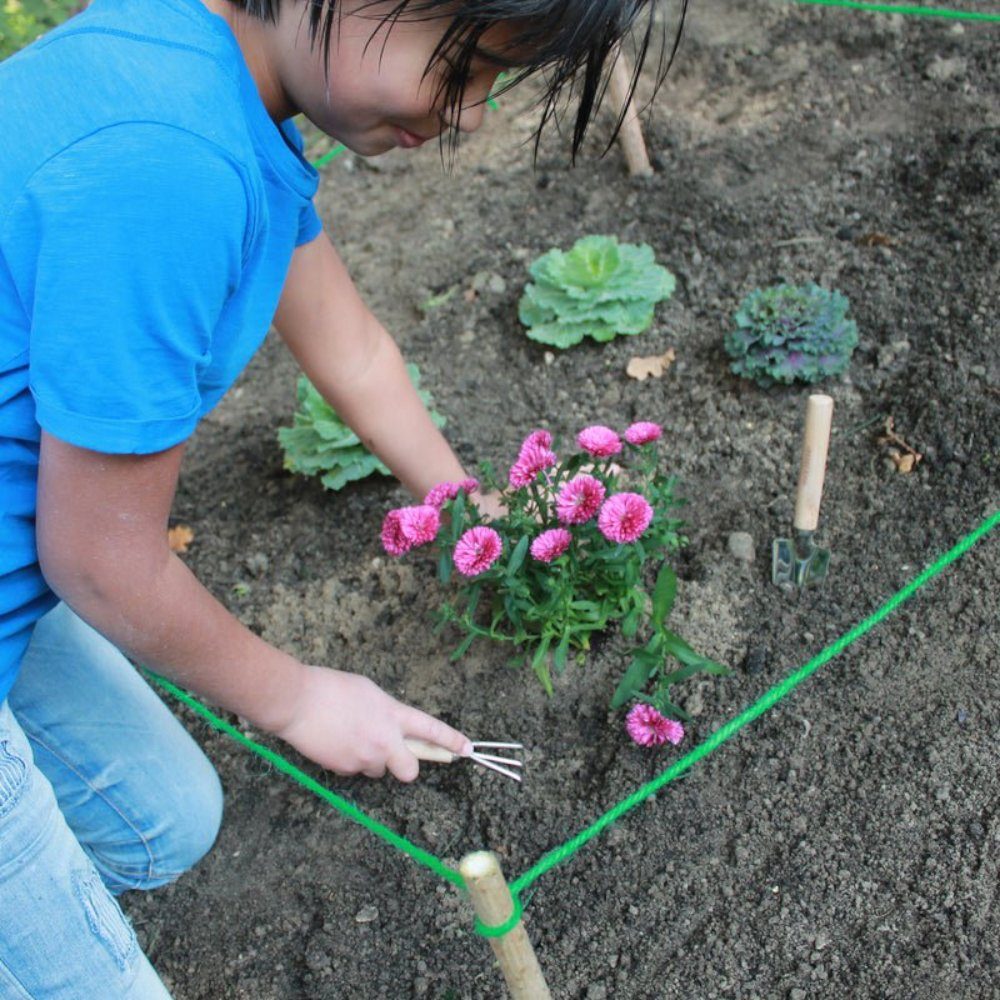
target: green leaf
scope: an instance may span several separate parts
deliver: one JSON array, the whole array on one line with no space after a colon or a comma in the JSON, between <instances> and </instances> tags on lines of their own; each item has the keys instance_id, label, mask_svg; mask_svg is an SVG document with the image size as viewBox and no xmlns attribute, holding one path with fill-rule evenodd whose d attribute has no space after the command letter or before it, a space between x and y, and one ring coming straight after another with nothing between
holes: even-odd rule
<instances>
[{"instance_id":1,"label":"green leaf","mask_svg":"<svg viewBox=\"0 0 1000 1000\"><path fill-rule=\"evenodd\" d=\"M553 665L557 673L562 673L565 667L572 633L568 628L564 633L553 657Z\"/></svg>"},{"instance_id":2,"label":"green leaf","mask_svg":"<svg viewBox=\"0 0 1000 1000\"><path fill-rule=\"evenodd\" d=\"M443 584L448 584L451 578L453 566L451 551L447 548L443 548L439 554L437 573L439 582Z\"/></svg>"},{"instance_id":3,"label":"green leaf","mask_svg":"<svg viewBox=\"0 0 1000 1000\"><path fill-rule=\"evenodd\" d=\"M670 566L664 563L659 570L653 592L652 603L651 621L654 628L661 629L674 603L677 589L677 580L676 575Z\"/></svg>"},{"instance_id":4,"label":"green leaf","mask_svg":"<svg viewBox=\"0 0 1000 1000\"><path fill-rule=\"evenodd\" d=\"M454 662L461 658L468 650L477 635L471 631L463 640L460 644L449 657L450 661Z\"/></svg>"},{"instance_id":5,"label":"green leaf","mask_svg":"<svg viewBox=\"0 0 1000 1000\"><path fill-rule=\"evenodd\" d=\"M638 649L616 688L609 707L614 710L619 708L635 696L635 693L643 690L657 664L657 658L651 656Z\"/></svg>"},{"instance_id":6,"label":"green leaf","mask_svg":"<svg viewBox=\"0 0 1000 1000\"><path fill-rule=\"evenodd\" d=\"M512 581L523 563L530 543L530 538L525 534L519 541L512 553L506 569L506 577L508 581Z\"/></svg>"},{"instance_id":7,"label":"green leaf","mask_svg":"<svg viewBox=\"0 0 1000 1000\"><path fill-rule=\"evenodd\" d=\"M721 676L727 675L731 673L730 669L695 652L690 645L674 633L664 630L662 633L664 637L664 647L666 652L678 659L684 666L691 666L697 670Z\"/></svg>"}]
</instances>

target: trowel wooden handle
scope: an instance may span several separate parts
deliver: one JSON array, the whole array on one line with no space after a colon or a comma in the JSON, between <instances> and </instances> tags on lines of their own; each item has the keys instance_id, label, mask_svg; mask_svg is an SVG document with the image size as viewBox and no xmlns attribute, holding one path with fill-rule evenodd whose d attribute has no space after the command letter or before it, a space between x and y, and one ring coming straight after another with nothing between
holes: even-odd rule
<instances>
[{"instance_id":1,"label":"trowel wooden handle","mask_svg":"<svg viewBox=\"0 0 1000 1000\"><path fill-rule=\"evenodd\" d=\"M799 530L811 531L817 528L832 423L833 401L828 395L816 394L808 398L800 469L796 497L794 527Z\"/></svg>"},{"instance_id":2,"label":"trowel wooden handle","mask_svg":"<svg viewBox=\"0 0 1000 1000\"><path fill-rule=\"evenodd\" d=\"M406 738L404 742L406 746L419 760L440 763L452 763L458 755L444 747L418 738Z\"/></svg>"}]
</instances>

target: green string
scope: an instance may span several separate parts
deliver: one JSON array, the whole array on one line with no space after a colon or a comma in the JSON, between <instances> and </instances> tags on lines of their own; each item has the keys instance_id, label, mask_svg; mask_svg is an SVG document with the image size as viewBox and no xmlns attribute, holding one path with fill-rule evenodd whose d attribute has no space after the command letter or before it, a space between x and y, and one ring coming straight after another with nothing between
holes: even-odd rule
<instances>
[{"instance_id":1,"label":"green string","mask_svg":"<svg viewBox=\"0 0 1000 1000\"><path fill-rule=\"evenodd\" d=\"M989 22L1000 22L1000 13L982 12L967 12L943 8L892 4L859 2L859 0L793 0L799 3L815 5L846 8L875 13L889 13L912 16L930 17Z\"/></svg>"},{"instance_id":2,"label":"green string","mask_svg":"<svg viewBox=\"0 0 1000 1000\"><path fill-rule=\"evenodd\" d=\"M821 666L828 662L894 611L920 588L1000 523L1000 511L997 511L887 601L870 616L823 650L807 663L771 689L742 713L722 726L701 744L640 789L608 811L589 827L543 857L540 861L511 884L510 889L515 895L556 865L566 860L586 843L627 812L688 769L769 709Z\"/></svg>"},{"instance_id":3,"label":"green string","mask_svg":"<svg viewBox=\"0 0 1000 1000\"><path fill-rule=\"evenodd\" d=\"M347 147L342 144L338 144L310 164L316 169L319 169L337 157L346 152Z\"/></svg>"},{"instance_id":4,"label":"green string","mask_svg":"<svg viewBox=\"0 0 1000 1000\"><path fill-rule=\"evenodd\" d=\"M474 922L475 931L481 936L488 938L496 938L501 937L510 932L519 922L523 913L523 906L518 895L512 893L513 911L506 921L499 925L493 926L484 925L477 916Z\"/></svg>"},{"instance_id":5,"label":"green string","mask_svg":"<svg viewBox=\"0 0 1000 1000\"><path fill-rule=\"evenodd\" d=\"M957 559L1000 523L998 510L887 601L870 616L822 651L805 665L770 690L745 711L721 727L700 745L564 844L547 853L538 863L510 884L515 913L500 927L489 928L476 921L476 932L484 936L500 936L514 927L522 915L520 893L546 872L567 859L620 817L685 771L775 704L806 678L894 611L932 578ZM158 674L145 671L152 680L186 704L215 728L224 732L341 812L459 888L466 889L462 875L442 861L382 824L370 818L354 805L321 784L277 753L251 739L214 713L195 698Z\"/></svg>"}]
</instances>

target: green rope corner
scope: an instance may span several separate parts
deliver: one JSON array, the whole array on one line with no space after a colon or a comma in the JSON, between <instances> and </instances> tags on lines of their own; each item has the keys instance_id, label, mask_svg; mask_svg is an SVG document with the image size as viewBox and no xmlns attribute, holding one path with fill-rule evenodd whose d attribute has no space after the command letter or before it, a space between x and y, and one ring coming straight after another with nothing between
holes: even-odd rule
<instances>
[{"instance_id":1,"label":"green rope corner","mask_svg":"<svg viewBox=\"0 0 1000 1000\"><path fill-rule=\"evenodd\" d=\"M872 614L766 693L742 713L723 725L702 743L655 778L601 816L594 823L562 845L550 851L537 863L510 884L515 910L504 924L490 928L476 920L475 931L485 937L501 936L515 927L522 914L521 892L544 874L570 857L615 821L688 769L778 702L809 676L840 653L895 610L918 590L1000 524L999 509L889 599ZM321 784L277 753L251 739L170 681L150 671L145 671L148 677L187 705L210 724L265 760L335 808L460 889L467 890L461 874L436 857L367 815L354 805Z\"/></svg>"}]
</instances>

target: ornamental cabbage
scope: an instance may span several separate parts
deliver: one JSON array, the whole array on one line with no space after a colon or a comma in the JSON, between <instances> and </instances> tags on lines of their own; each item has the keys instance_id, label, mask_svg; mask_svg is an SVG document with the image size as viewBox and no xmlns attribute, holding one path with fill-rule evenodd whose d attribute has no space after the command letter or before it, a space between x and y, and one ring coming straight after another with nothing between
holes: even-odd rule
<instances>
[{"instance_id":1,"label":"ornamental cabbage","mask_svg":"<svg viewBox=\"0 0 1000 1000\"><path fill-rule=\"evenodd\" d=\"M325 489L340 490L350 482L364 478L376 472L390 476L390 470L376 457L368 451L354 432L344 423L304 374L298 379L297 390L299 408L293 416L293 426L278 429L278 439L284 450L284 467L290 471L310 475L321 475L321 482ZM416 364L407 364L407 371L422 400L429 409L433 405L430 392L419 390L420 374ZM430 416L438 428L443 427L446 421L442 415L431 409Z\"/></svg>"},{"instance_id":2,"label":"ornamental cabbage","mask_svg":"<svg viewBox=\"0 0 1000 1000\"><path fill-rule=\"evenodd\" d=\"M617 334L639 334L652 324L655 303L670 297L676 284L675 277L665 268L654 263L653 249L647 245L619 244L614 236L594 236L581 237L567 253L554 248L534 261L528 270L535 283L528 283L519 304L519 319L526 327L529 338L554 347L565 348L578 344L587 335L599 342L611 341Z\"/></svg>"},{"instance_id":3,"label":"ornamental cabbage","mask_svg":"<svg viewBox=\"0 0 1000 1000\"><path fill-rule=\"evenodd\" d=\"M754 380L764 388L779 382L789 384L796 380L810 383L843 373L858 342L857 324L846 316L849 306L847 298L837 291L828 291L813 283L803 286L783 284L753 291L744 300L734 317L736 328L725 336L725 349L734 360L730 367L734 373Z\"/></svg>"}]
</instances>

